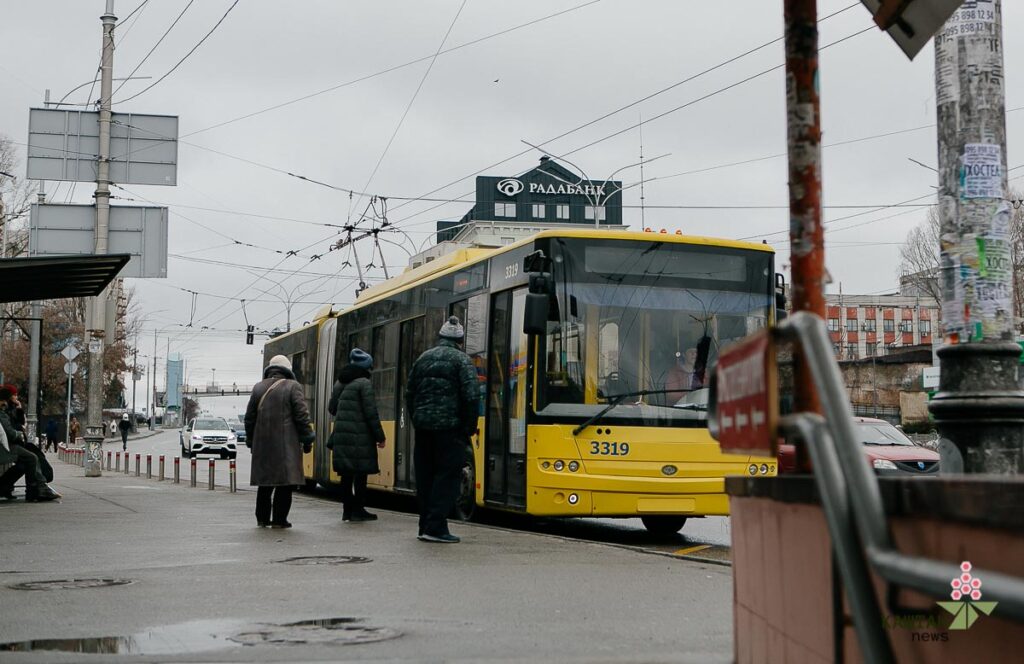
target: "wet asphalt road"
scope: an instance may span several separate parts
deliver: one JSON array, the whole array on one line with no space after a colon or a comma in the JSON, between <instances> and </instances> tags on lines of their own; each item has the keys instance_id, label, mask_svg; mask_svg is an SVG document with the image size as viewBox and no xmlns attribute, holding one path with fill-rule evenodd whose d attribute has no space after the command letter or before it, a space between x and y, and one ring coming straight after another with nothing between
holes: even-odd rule
<instances>
[{"instance_id":1,"label":"wet asphalt road","mask_svg":"<svg viewBox=\"0 0 1024 664\"><path fill-rule=\"evenodd\" d=\"M666 537L655 536L647 532L639 519L588 518L584 519L539 519L513 514L487 512L479 520L483 525L549 534L553 536L613 544L660 554L683 556L722 563L729 562L731 535L729 517L691 518L680 533ZM141 470L145 475L147 453L153 455L153 472L157 474L159 454L165 456L166 474L169 479L173 472L173 457L181 455L178 429L160 431L154 436L128 441L132 475L135 468L134 454L141 454ZM378 508L412 512L416 509L413 499L407 496L385 495L370 492L370 504ZM198 458L197 477L199 486L205 486L208 480L208 459L215 459L216 484L228 485L228 461L206 456ZM237 483L239 490L248 490L251 457L248 449L242 443L238 448L236 461ZM183 458L181 462L181 479L184 484L189 481L189 460ZM337 496L328 490L319 489L313 493L327 500L338 501ZM120 439L107 440L104 451L120 451Z\"/></svg>"}]
</instances>

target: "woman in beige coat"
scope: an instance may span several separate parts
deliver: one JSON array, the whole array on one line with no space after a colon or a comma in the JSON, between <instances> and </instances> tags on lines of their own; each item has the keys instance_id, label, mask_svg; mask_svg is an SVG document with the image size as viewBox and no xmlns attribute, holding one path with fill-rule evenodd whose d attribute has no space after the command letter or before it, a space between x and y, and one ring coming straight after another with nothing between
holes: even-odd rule
<instances>
[{"instance_id":1,"label":"woman in beige coat","mask_svg":"<svg viewBox=\"0 0 1024 664\"><path fill-rule=\"evenodd\" d=\"M281 354L272 358L264 371L264 380L254 386L245 415L246 443L252 452L250 485L257 486L256 518L259 527L289 528L292 524L287 521L294 487L303 483L303 453L311 450L314 436L302 386L295 379L289 359Z\"/></svg>"}]
</instances>

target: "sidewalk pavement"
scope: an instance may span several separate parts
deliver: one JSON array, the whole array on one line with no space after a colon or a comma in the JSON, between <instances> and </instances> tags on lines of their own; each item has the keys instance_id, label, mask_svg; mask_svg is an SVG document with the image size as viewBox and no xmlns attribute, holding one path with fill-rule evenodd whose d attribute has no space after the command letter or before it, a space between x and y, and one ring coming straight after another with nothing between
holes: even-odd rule
<instances>
[{"instance_id":1,"label":"sidewalk pavement","mask_svg":"<svg viewBox=\"0 0 1024 664\"><path fill-rule=\"evenodd\" d=\"M65 495L61 503L0 502L0 643L106 637L80 646L82 652L134 652L139 654L114 656L47 651L2 654L3 662L142 661L220 662L363 661L496 661L621 662L732 661L731 569L593 543L469 524L452 524L464 541L454 546L416 541L416 516L382 511L377 523L342 523L338 503L296 493L289 531L255 528L252 491L229 492L109 473L100 478L84 478L79 467L55 461L55 487ZM17 590L19 583L116 578L131 583L107 587ZM301 621L339 618L355 620L293 625Z\"/></svg>"}]
</instances>

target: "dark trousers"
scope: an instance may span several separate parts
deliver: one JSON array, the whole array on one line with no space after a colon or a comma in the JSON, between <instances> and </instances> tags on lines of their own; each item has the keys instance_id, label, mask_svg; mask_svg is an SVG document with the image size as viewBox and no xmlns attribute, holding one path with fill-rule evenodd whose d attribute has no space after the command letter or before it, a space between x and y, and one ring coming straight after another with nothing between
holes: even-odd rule
<instances>
[{"instance_id":1,"label":"dark trousers","mask_svg":"<svg viewBox=\"0 0 1024 664\"><path fill-rule=\"evenodd\" d=\"M259 486L257 490L256 509L255 513L258 523L275 523L280 524L286 522L292 504L293 486Z\"/></svg>"},{"instance_id":2,"label":"dark trousers","mask_svg":"<svg viewBox=\"0 0 1024 664\"><path fill-rule=\"evenodd\" d=\"M459 496L462 468L464 464L466 440L464 435L457 430L437 431L423 431L417 430L415 434L414 465L420 512L419 527L420 534L439 536L449 534L447 518L452 511Z\"/></svg>"},{"instance_id":3,"label":"dark trousers","mask_svg":"<svg viewBox=\"0 0 1024 664\"><path fill-rule=\"evenodd\" d=\"M40 485L45 483L45 479L41 474L38 460L33 452L19 445L11 445L9 450L17 456L11 468L0 476L0 491L6 493L10 491L18 480L24 475L26 479L26 485L29 490L33 490Z\"/></svg>"},{"instance_id":4,"label":"dark trousers","mask_svg":"<svg viewBox=\"0 0 1024 664\"><path fill-rule=\"evenodd\" d=\"M130 430L126 429L121 431L121 436L124 450L125 448L126 450L126 446L128 438L129 431Z\"/></svg>"},{"instance_id":5,"label":"dark trousers","mask_svg":"<svg viewBox=\"0 0 1024 664\"><path fill-rule=\"evenodd\" d=\"M341 476L341 488L345 514L357 514L365 512L367 483L368 475L361 473L348 473Z\"/></svg>"}]
</instances>

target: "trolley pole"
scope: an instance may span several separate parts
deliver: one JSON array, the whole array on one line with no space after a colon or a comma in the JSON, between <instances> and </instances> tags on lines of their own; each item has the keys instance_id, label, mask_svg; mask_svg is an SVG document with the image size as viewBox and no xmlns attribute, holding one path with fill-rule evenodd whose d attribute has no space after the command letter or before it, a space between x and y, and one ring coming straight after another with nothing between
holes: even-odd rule
<instances>
[{"instance_id":1,"label":"trolley pole","mask_svg":"<svg viewBox=\"0 0 1024 664\"><path fill-rule=\"evenodd\" d=\"M826 313L825 294L824 235L822 223L821 134L818 82L818 40L816 0L784 0L788 158L792 299L792 311L808 311L824 318ZM798 355L795 359L795 410L805 412L821 412L821 406L813 387L813 380L807 365ZM804 471L811 469L806 447L801 444L797 450L799 468Z\"/></svg>"},{"instance_id":2,"label":"trolley pole","mask_svg":"<svg viewBox=\"0 0 1024 664\"><path fill-rule=\"evenodd\" d=\"M937 351L940 362L940 389L929 405L941 435L942 472L1018 474L1024 472L1024 394L1017 385L1018 360L1021 350L1015 340L1012 252L1007 180L1005 108L1001 14L1001 0L979 0L962 7L935 37L938 144L940 240L940 277L944 346Z\"/></svg>"}]
</instances>

